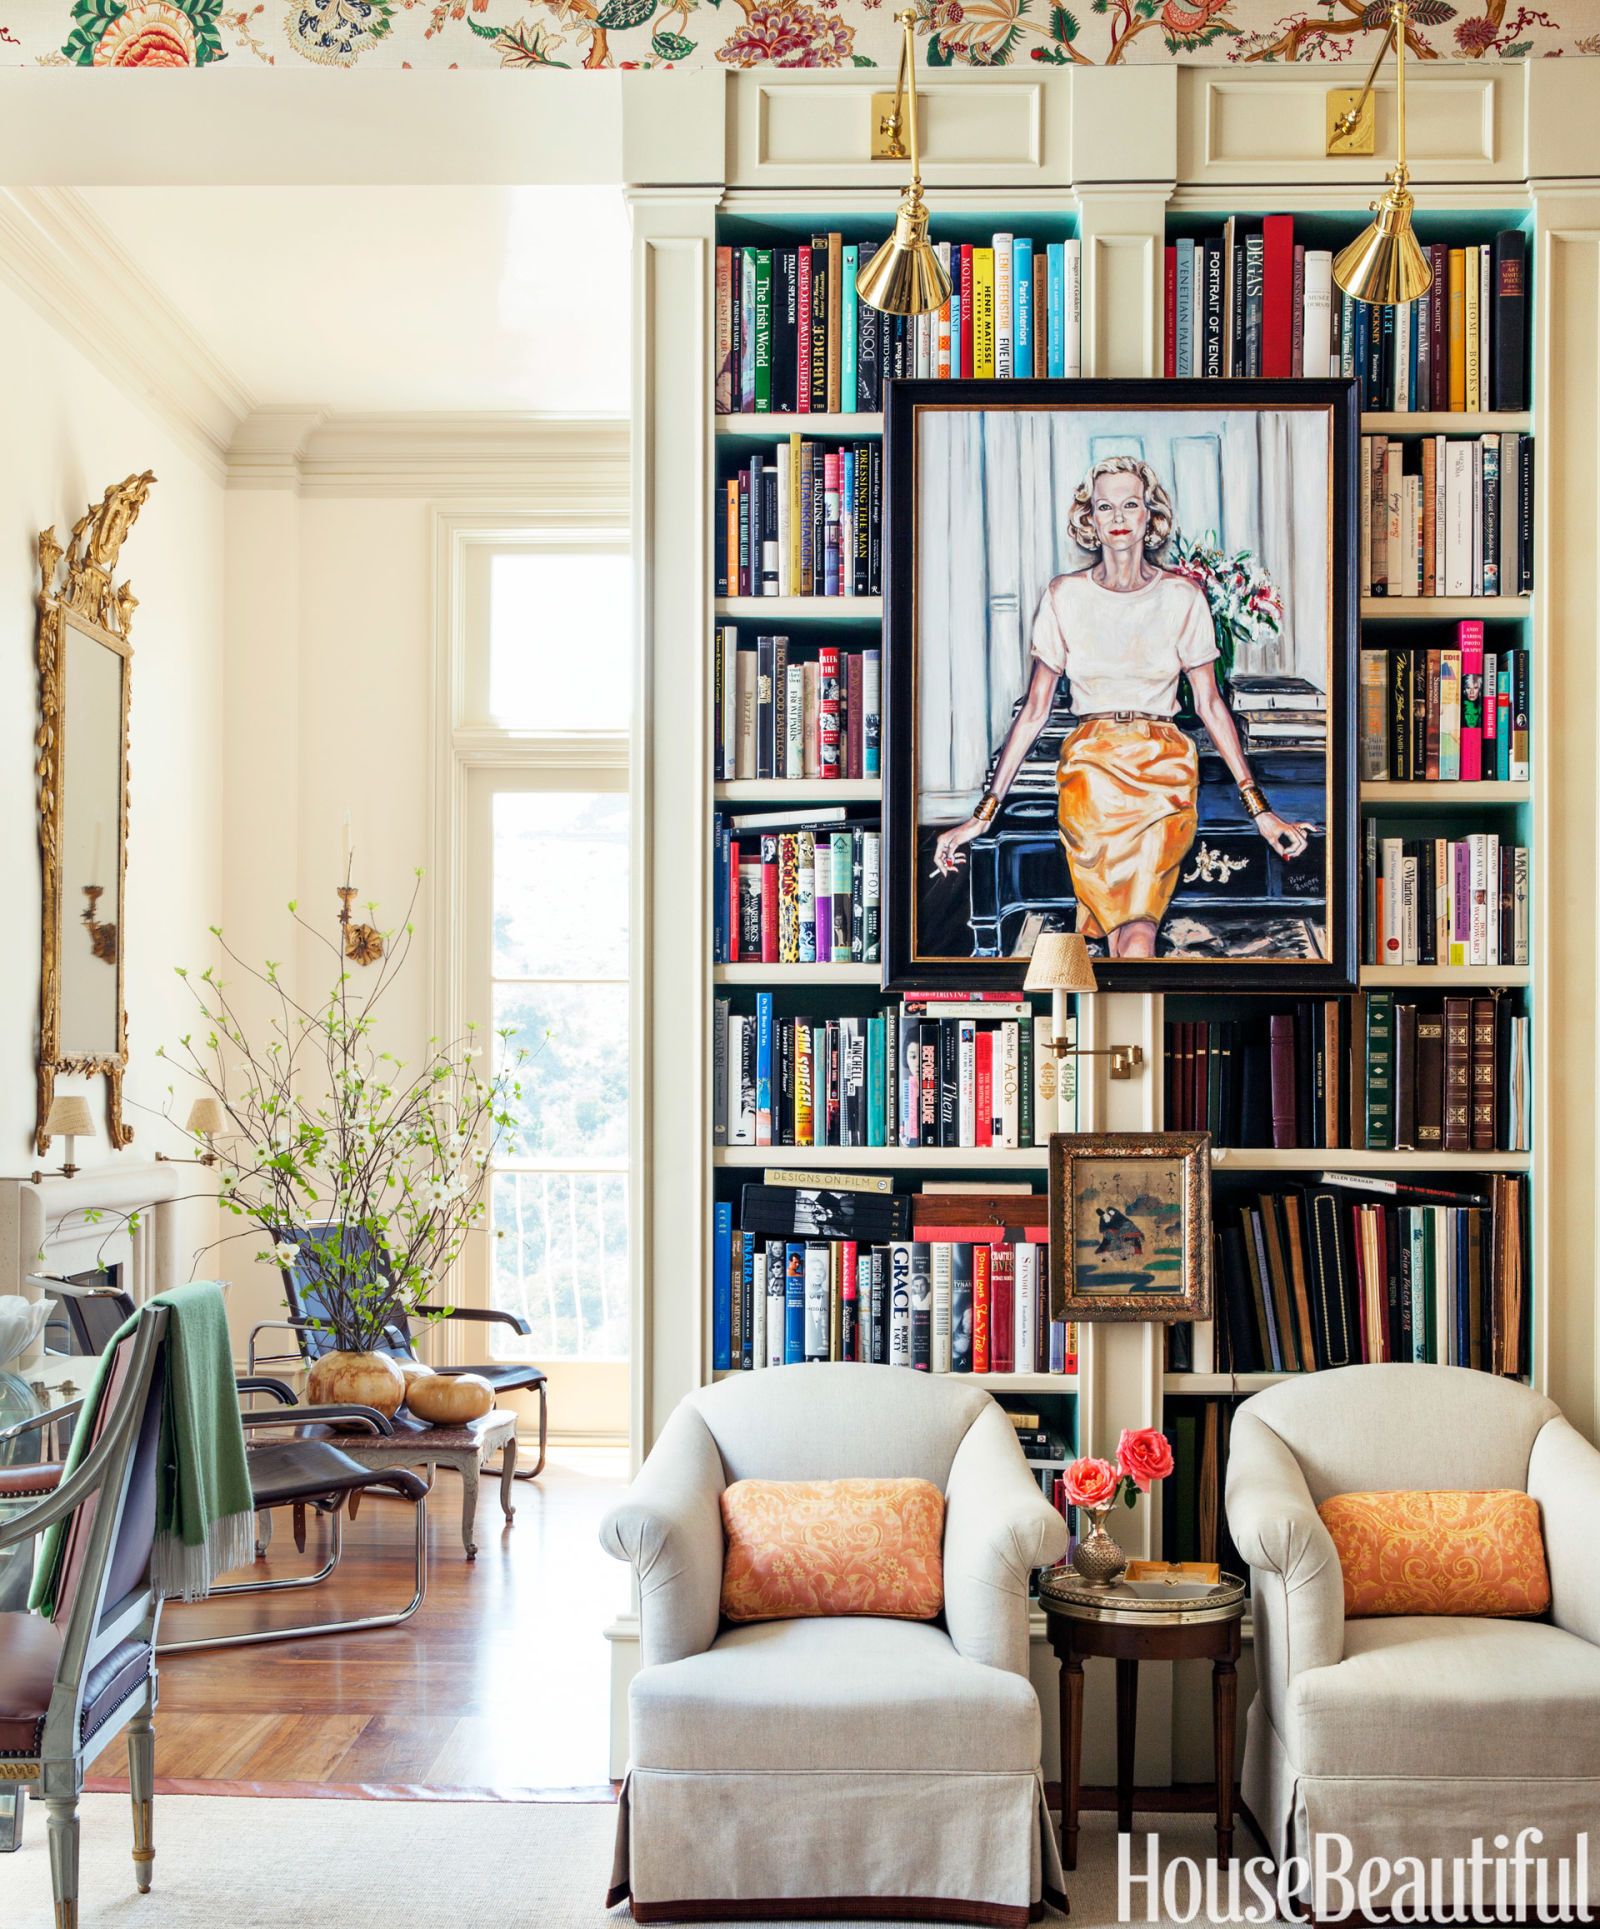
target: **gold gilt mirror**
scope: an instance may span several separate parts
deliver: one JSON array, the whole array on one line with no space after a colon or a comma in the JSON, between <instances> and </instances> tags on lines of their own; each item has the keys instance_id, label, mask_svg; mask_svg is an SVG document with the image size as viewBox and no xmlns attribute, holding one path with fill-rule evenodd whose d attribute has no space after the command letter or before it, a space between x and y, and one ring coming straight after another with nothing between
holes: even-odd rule
<instances>
[{"instance_id":1,"label":"gold gilt mirror","mask_svg":"<svg viewBox=\"0 0 1600 1929\"><path fill-rule=\"evenodd\" d=\"M127 583L114 583L118 554L156 478L149 471L114 485L76 521L64 550L52 527L40 532L38 806L42 867L41 997L36 1150L42 1157L51 1144L47 1126L58 1073L106 1075L108 1139L115 1148L128 1145L134 1134L122 1121L122 1083L127 1060L124 984L129 691L131 656L128 633L136 601Z\"/></svg>"}]
</instances>

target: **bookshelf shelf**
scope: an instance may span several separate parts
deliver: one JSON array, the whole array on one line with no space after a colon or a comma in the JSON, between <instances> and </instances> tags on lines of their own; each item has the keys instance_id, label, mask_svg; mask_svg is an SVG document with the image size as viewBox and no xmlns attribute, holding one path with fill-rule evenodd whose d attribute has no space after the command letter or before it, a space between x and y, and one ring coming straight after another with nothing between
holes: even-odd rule
<instances>
[{"instance_id":1,"label":"bookshelf shelf","mask_svg":"<svg viewBox=\"0 0 1600 1929\"><path fill-rule=\"evenodd\" d=\"M1171 1372L1163 1376L1163 1391L1170 1394L1207 1395L1252 1394L1278 1384L1282 1381L1302 1377L1297 1373L1253 1372L1235 1374L1227 1373Z\"/></svg>"},{"instance_id":2,"label":"bookshelf shelf","mask_svg":"<svg viewBox=\"0 0 1600 1929\"><path fill-rule=\"evenodd\" d=\"M1532 801L1532 785L1524 782L1421 782L1363 781L1358 789L1361 805L1394 805L1428 809L1478 805L1519 805Z\"/></svg>"},{"instance_id":3,"label":"bookshelf shelf","mask_svg":"<svg viewBox=\"0 0 1600 1929\"><path fill-rule=\"evenodd\" d=\"M719 802L783 805L797 801L809 801L838 803L878 801L882 794L881 780L877 778L847 779L750 779L721 781L713 786L713 796Z\"/></svg>"},{"instance_id":4,"label":"bookshelf shelf","mask_svg":"<svg viewBox=\"0 0 1600 1929\"><path fill-rule=\"evenodd\" d=\"M1212 1150L1212 1166L1233 1172L1266 1171L1342 1171L1392 1177L1404 1173L1523 1171L1530 1169L1531 1156L1524 1152L1425 1152L1370 1150L1354 1147L1280 1149L1276 1148L1219 1147Z\"/></svg>"},{"instance_id":5,"label":"bookshelf shelf","mask_svg":"<svg viewBox=\"0 0 1600 1929\"><path fill-rule=\"evenodd\" d=\"M716 984L732 984L818 986L854 984L879 985L882 979L882 966L876 963L781 964L740 963L714 966L713 977Z\"/></svg>"},{"instance_id":6,"label":"bookshelf shelf","mask_svg":"<svg viewBox=\"0 0 1600 1929\"><path fill-rule=\"evenodd\" d=\"M1445 597L1361 597L1359 613L1362 621L1415 621L1449 619L1525 619L1533 613L1531 596L1509 596Z\"/></svg>"},{"instance_id":7,"label":"bookshelf shelf","mask_svg":"<svg viewBox=\"0 0 1600 1929\"><path fill-rule=\"evenodd\" d=\"M852 437L881 435L884 417L878 412L842 413L800 413L791 411L752 414L725 414L716 417L716 434L721 437L781 438L793 434Z\"/></svg>"},{"instance_id":8,"label":"bookshelf shelf","mask_svg":"<svg viewBox=\"0 0 1600 1929\"><path fill-rule=\"evenodd\" d=\"M767 619L790 622L845 622L881 623L883 612L883 599L877 596L835 597L788 597L760 596L719 598L714 602L714 613L722 618L751 620Z\"/></svg>"},{"instance_id":9,"label":"bookshelf shelf","mask_svg":"<svg viewBox=\"0 0 1600 1929\"><path fill-rule=\"evenodd\" d=\"M1388 434L1478 434L1498 432L1531 432L1534 418L1529 411L1427 411L1407 412L1378 411L1362 413L1362 432Z\"/></svg>"},{"instance_id":10,"label":"bookshelf shelf","mask_svg":"<svg viewBox=\"0 0 1600 1929\"><path fill-rule=\"evenodd\" d=\"M939 1378L958 1377L964 1383L980 1387L993 1394L1045 1394L1075 1396L1079 1389L1078 1374L1020 1373L964 1373L958 1376L941 1374ZM711 1377L717 1381L741 1376L743 1369L717 1369Z\"/></svg>"},{"instance_id":11,"label":"bookshelf shelf","mask_svg":"<svg viewBox=\"0 0 1600 1929\"><path fill-rule=\"evenodd\" d=\"M1428 965L1372 966L1361 966L1360 981L1363 988L1381 988L1403 986L1475 987L1480 988L1528 986L1531 982L1531 968L1527 966L1450 966Z\"/></svg>"},{"instance_id":12,"label":"bookshelf shelf","mask_svg":"<svg viewBox=\"0 0 1600 1929\"><path fill-rule=\"evenodd\" d=\"M748 1168L883 1169L888 1171L977 1170L1044 1171L1048 1164L1048 1150L1041 1147L1015 1149L938 1147L927 1148L750 1146L715 1147L712 1154L714 1166Z\"/></svg>"}]
</instances>

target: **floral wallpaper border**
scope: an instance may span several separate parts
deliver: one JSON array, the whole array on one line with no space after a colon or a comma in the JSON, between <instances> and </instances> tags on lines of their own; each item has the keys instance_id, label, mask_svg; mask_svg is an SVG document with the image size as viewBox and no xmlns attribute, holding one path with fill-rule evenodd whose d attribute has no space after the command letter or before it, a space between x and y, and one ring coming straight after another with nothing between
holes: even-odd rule
<instances>
[{"instance_id":1,"label":"floral wallpaper border","mask_svg":"<svg viewBox=\"0 0 1600 1929\"><path fill-rule=\"evenodd\" d=\"M0 0L0 64L148 67L297 65L452 68L857 67L891 66L898 52L892 0ZM916 0L928 66L1103 65L1170 60L1209 64L1293 61L1358 66L1370 55L1372 35L1388 23L1384 0L1032 0ZM1512 0L1413 0L1410 48L1422 61L1600 55L1600 0L1558 0L1560 14Z\"/></svg>"}]
</instances>

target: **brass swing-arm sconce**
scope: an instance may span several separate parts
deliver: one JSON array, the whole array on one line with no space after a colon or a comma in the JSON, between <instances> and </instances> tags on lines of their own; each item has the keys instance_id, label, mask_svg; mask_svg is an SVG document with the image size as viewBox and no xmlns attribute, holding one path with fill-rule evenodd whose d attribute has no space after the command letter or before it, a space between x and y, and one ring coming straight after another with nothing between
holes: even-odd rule
<instances>
[{"instance_id":1,"label":"brass swing-arm sconce","mask_svg":"<svg viewBox=\"0 0 1600 1929\"><path fill-rule=\"evenodd\" d=\"M856 285L859 299L887 314L910 315L937 311L951 295L951 281L928 237L929 213L922 198L914 42L917 13L909 8L896 16L904 34L895 94L875 93L872 97L873 129L871 158L910 159L912 177L902 196L892 236L860 272Z\"/></svg>"},{"instance_id":2,"label":"brass swing-arm sconce","mask_svg":"<svg viewBox=\"0 0 1600 1929\"><path fill-rule=\"evenodd\" d=\"M1363 88L1353 97L1343 89L1328 95L1327 154L1373 154L1375 143L1372 91L1381 63L1392 44L1396 57L1397 159L1380 199L1370 205L1377 219L1336 257L1332 269L1333 280L1351 299L1382 306L1406 304L1429 291L1434 275L1412 229L1414 203L1410 193L1405 138L1405 39L1410 16L1409 0L1391 0L1387 29Z\"/></svg>"},{"instance_id":3,"label":"brass swing-arm sconce","mask_svg":"<svg viewBox=\"0 0 1600 1929\"><path fill-rule=\"evenodd\" d=\"M1110 1079L1129 1080L1145 1062L1143 1048L1138 1044L1087 1048L1070 1045L1066 1035L1065 1005L1068 993L1092 992L1098 989L1093 965L1084 938L1076 934L1046 933L1039 938L1029 963L1024 989L1029 992L1050 990L1052 998L1050 1048L1057 1057L1108 1056Z\"/></svg>"}]
</instances>

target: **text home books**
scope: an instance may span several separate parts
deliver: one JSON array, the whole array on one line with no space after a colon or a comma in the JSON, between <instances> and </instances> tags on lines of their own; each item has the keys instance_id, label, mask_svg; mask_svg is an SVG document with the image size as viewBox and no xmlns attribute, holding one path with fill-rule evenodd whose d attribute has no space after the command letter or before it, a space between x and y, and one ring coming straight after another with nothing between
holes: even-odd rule
<instances>
[{"instance_id":1,"label":"text home books","mask_svg":"<svg viewBox=\"0 0 1600 1929\"><path fill-rule=\"evenodd\" d=\"M1490 1174L1459 1205L1420 1199L1401 1184L1383 1197L1365 1198L1360 1188L1382 1182L1319 1183L1218 1199L1214 1235L1217 1316L1213 1339L1219 1371L1295 1372L1390 1361L1460 1365L1516 1377L1525 1371L1526 1179L1519 1175Z\"/></svg>"},{"instance_id":2,"label":"text home books","mask_svg":"<svg viewBox=\"0 0 1600 1929\"><path fill-rule=\"evenodd\" d=\"M747 1370L813 1361L853 1361L951 1373L1076 1373L1076 1329L1051 1305L1047 1244L1048 1200L1035 1194L893 1196L903 1237L886 1238L862 1208L887 1202L856 1192L747 1186L738 1202L718 1202L713 1223L713 1363L716 1370Z\"/></svg>"},{"instance_id":3,"label":"text home books","mask_svg":"<svg viewBox=\"0 0 1600 1929\"><path fill-rule=\"evenodd\" d=\"M1464 247L1433 245L1427 250L1434 277L1428 294L1409 304L1388 307L1351 301L1332 282L1333 251L1296 241L1292 216L1272 214L1261 219L1231 218L1220 235L1176 241L1165 248L1165 374L1170 377L1355 377L1367 411L1520 411L1527 406L1527 272L1525 236L1507 229L1482 245Z\"/></svg>"},{"instance_id":4,"label":"text home books","mask_svg":"<svg viewBox=\"0 0 1600 1929\"><path fill-rule=\"evenodd\" d=\"M1530 659L1527 650L1486 648L1483 623L1470 619L1457 624L1454 648L1363 648L1360 661L1359 775L1363 781L1420 782L1527 782L1531 775L1530 720Z\"/></svg>"},{"instance_id":5,"label":"text home books","mask_svg":"<svg viewBox=\"0 0 1600 1929\"><path fill-rule=\"evenodd\" d=\"M1217 1147L1294 1149L1345 1148L1417 1152L1526 1151L1530 1144L1530 1021L1508 993L1428 995L1371 991L1344 998L1299 1000L1290 1007L1233 1018L1169 1022L1166 1029L1164 1118L1169 1129L1209 1131Z\"/></svg>"},{"instance_id":6,"label":"text home books","mask_svg":"<svg viewBox=\"0 0 1600 1929\"><path fill-rule=\"evenodd\" d=\"M1079 242L1047 242L1002 232L983 245L939 242L936 249L951 281L951 295L939 312L909 317L887 315L856 299L856 279L879 243L853 243L835 232L815 235L807 243L718 248L715 273L715 405L718 413L844 414L881 411L887 380L1076 377L1079 373Z\"/></svg>"},{"instance_id":7,"label":"text home books","mask_svg":"<svg viewBox=\"0 0 1600 1929\"><path fill-rule=\"evenodd\" d=\"M716 963L874 963L881 957L881 834L877 820L850 820L844 806L799 813L778 811L733 815L714 813L714 959Z\"/></svg>"},{"instance_id":8,"label":"text home books","mask_svg":"<svg viewBox=\"0 0 1600 1929\"><path fill-rule=\"evenodd\" d=\"M1363 963L1378 965L1525 966L1529 963L1529 850L1488 831L1456 838L1417 838L1389 835L1377 816L1364 819Z\"/></svg>"},{"instance_id":9,"label":"text home books","mask_svg":"<svg viewBox=\"0 0 1600 1929\"><path fill-rule=\"evenodd\" d=\"M788 635L761 635L741 646L736 626L719 626L714 639L713 712L714 773L717 780L871 778L881 775L881 653L878 648L844 649L830 645L796 647Z\"/></svg>"},{"instance_id":10,"label":"text home books","mask_svg":"<svg viewBox=\"0 0 1600 1929\"><path fill-rule=\"evenodd\" d=\"M717 594L724 597L783 596L845 598L877 596L881 591L882 452L880 443L824 444L795 436L756 453L723 481L721 512L715 516Z\"/></svg>"},{"instance_id":11,"label":"text home books","mask_svg":"<svg viewBox=\"0 0 1600 1929\"><path fill-rule=\"evenodd\" d=\"M1533 446L1529 435L1512 432L1474 437L1365 435L1361 438L1359 540L1361 595L1372 597L1465 597L1526 594L1532 587L1533 525Z\"/></svg>"},{"instance_id":12,"label":"text home books","mask_svg":"<svg viewBox=\"0 0 1600 1929\"><path fill-rule=\"evenodd\" d=\"M971 1002L907 994L903 1002L866 1015L824 1016L778 1012L773 994L760 992L741 1010L728 997L715 1000L713 1044L713 1144L736 1146L1017 1149L1047 1146L1052 1133L1077 1130L1077 1090L1073 1059L1057 1057L1048 1044L1051 1020L1005 994L972 994Z\"/></svg>"}]
</instances>

